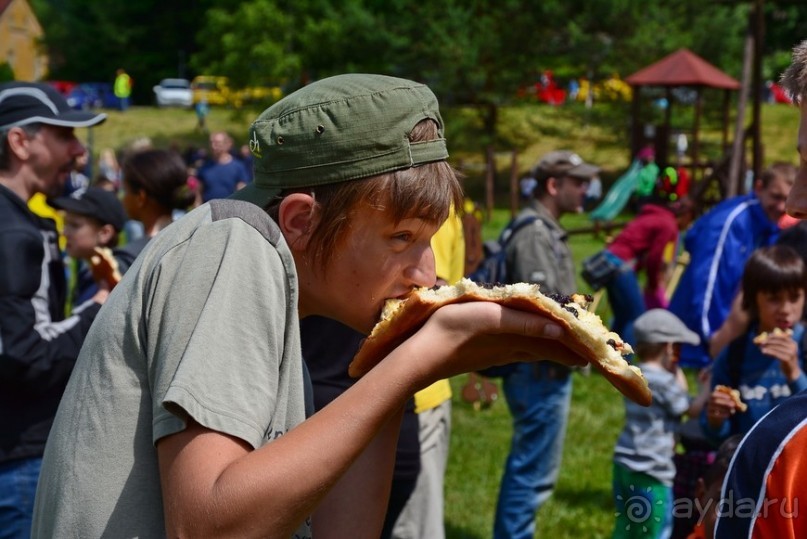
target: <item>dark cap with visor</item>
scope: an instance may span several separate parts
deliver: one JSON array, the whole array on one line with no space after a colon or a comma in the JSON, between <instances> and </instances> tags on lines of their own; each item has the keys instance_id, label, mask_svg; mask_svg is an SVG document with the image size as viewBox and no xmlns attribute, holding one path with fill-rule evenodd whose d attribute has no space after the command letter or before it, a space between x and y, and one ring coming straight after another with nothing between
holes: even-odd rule
<instances>
[{"instance_id":1,"label":"dark cap with visor","mask_svg":"<svg viewBox=\"0 0 807 539\"><path fill-rule=\"evenodd\" d=\"M545 180L551 177L557 178L570 177L585 180L590 180L599 173L600 168L585 162L579 155L573 152L564 150L560 150L550 152L544 155L535 166L533 170L533 177L540 181Z\"/></svg>"},{"instance_id":2,"label":"dark cap with visor","mask_svg":"<svg viewBox=\"0 0 807 539\"><path fill-rule=\"evenodd\" d=\"M87 111L72 110L65 98L53 87L45 83L12 82L0 84L0 130L9 129L13 127L35 124L42 124L69 127L88 127L99 124L106 120L106 114Z\"/></svg>"}]
</instances>

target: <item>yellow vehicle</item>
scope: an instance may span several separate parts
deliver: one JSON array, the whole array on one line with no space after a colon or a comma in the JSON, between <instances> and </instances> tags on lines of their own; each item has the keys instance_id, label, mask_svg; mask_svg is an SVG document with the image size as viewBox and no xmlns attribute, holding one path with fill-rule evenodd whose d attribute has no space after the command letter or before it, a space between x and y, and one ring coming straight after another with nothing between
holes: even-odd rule
<instances>
[{"instance_id":1,"label":"yellow vehicle","mask_svg":"<svg viewBox=\"0 0 807 539\"><path fill-rule=\"evenodd\" d=\"M260 86L250 87L240 90L234 90L229 86L227 77L217 76L196 76L191 83L194 105L202 101L206 101L208 105L231 106L235 108L239 108L247 103L259 101L276 101L282 97L282 90L278 87L268 87Z\"/></svg>"},{"instance_id":2,"label":"yellow vehicle","mask_svg":"<svg viewBox=\"0 0 807 539\"><path fill-rule=\"evenodd\" d=\"M194 105L201 102L205 102L209 105L220 105L220 106L233 104L234 95L228 84L227 78L218 76L197 76L192 80L191 85Z\"/></svg>"}]
</instances>

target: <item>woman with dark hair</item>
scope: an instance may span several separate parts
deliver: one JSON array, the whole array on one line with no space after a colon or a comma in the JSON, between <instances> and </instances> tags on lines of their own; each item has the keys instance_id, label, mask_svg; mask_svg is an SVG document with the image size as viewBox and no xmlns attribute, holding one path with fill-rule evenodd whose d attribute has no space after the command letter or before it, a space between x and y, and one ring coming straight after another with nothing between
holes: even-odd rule
<instances>
[{"instance_id":1,"label":"woman with dark hair","mask_svg":"<svg viewBox=\"0 0 807 539\"><path fill-rule=\"evenodd\" d=\"M140 252L150 239L174 220L176 210L184 211L193 204L195 197L193 190L189 187L187 167L181 157L173 151L160 149L146 149L134 153L127 158L123 165L123 206L129 218L142 222L144 229L143 236L127 244L123 249L135 256Z\"/></svg>"}]
</instances>

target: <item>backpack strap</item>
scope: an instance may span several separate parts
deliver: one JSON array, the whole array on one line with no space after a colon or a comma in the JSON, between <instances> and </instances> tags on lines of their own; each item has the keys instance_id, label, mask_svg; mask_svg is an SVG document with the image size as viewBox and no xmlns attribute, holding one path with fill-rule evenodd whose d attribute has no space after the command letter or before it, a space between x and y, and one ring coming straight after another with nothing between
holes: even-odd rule
<instances>
[{"instance_id":1,"label":"backpack strap","mask_svg":"<svg viewBox=\"0 0 807 539\"><path fill-rule=\"evenodd\" d=\"M746 350L747 342L747 335L743 334L742 336L735 339L730 343L727 352L727 364L730 388L739 389L739 385L741 376L741 368Z\"/></svg>"},{"instance_id":2,"label":"backpack strap","mask_svg":"<svg viewBox=\"0 0 807 539\"><path fill-rule=\"evenodd\" d=\"M798 344L801 348L800 360L801 360L800 368L804 371L807 364L807 328L806 326L802 336L801 343Z\"/></svg>"},{"instance_id":3,"label":"backpack strap","mask_svg":"<svg viewBox=\"0 0 807 539\"><path fill-rule=\"evenodd\" d=\"M499 238L499 242L502 247L506 246L516 233L523 228L533 223L540 218L543 221L538 215L525 215L525 216L511 220L501 233Z\"/></svg>"},{"instance_id":4,"label":"backpack strap","mask_svg":"<svg viewBox=\"0 0 807 539\"><path fill-rule=\"evenodd\" d=\"M746 333L735 339L730 343L727 353L727 362L729 381L729 386L734 389L739 390L741 374L741 368L746 351L748 339ZM738 414L733 414L727 419L730 423L731 433L736 433L740 432Z\"/></svg>"}]
</instances>

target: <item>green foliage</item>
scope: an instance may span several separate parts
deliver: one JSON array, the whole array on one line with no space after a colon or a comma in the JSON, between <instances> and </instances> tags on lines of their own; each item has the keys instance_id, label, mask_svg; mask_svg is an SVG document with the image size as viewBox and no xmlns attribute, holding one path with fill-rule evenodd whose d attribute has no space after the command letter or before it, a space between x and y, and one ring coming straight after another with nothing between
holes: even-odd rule
<instances>
[{"instance_id":1,"label":"green foliage","mask_svg":"<svg viewBox=\"0 0 807 539\"><path fill-rule=\"evenodd\" d=\"M6 62L2 62L0 65L0 82L14 81L15 77L14 72L10 64Z\"/></svg>"},{"instance_id":2,"label":"green foliage","mask_svg":"<svg viewBox=\"0 0 807 539\"><path fill-rule=\"evenodd\" d=\"M228 76L232 85L237 88L253 85L276 85L298 71L300 66L300 56L289 52L294 30L293 18L279 8L273 0L257 0L242 3L234 10L223 7L212 8L206 14L205 23L199 35L215 37L203 43L202 50L190 60L192 67L199 73Z\"/></svg>"},{"instance_id":3,"label":"green foliage","mask_svg":"<svg viewBox=\"0 0 807 539\"><path fill-rule=\"evenodd\" d=\"M499 107L511 105L518 87L535 82L544 70L553 69L560 84L574 77L586 76L596 80L617 72L623 77L679 48L688 47L728 73L739 78L745 31L749 23L750 0L734 0L718 2L643 0L446 0L438 3L409 0L196 0L130 0L121 3L102 0L31 0L45 31L44 42L51 59L50 78L85 82L112 81L116 68L124 67L134 79L134 104L152 102L151 87L164 77L204 74L227 76L235 87L281 84L288 92L311 80L343 72L369 72L384 73L428 82L445 105L465 105L480 121L479 143L498 145ZM790 0L766 1L765 78L774 79L789 59L789 49L807 34L807 4Z\"/></svg>"},{"instance_id":4,"label":"green foliage","mask_svg":"<svg viewBox=\"0 0 807 539\"><path fill-rule=\"evenodd\" d=\"M180 0L128 0L124 2L111 2L107 0L36 0L32 5L45 31L44 40L51 61L49 78L87 82L112 82L116 69L123 67L134 80L133 103L151 103L153 99L152 86L164 77L191 76L186 63L197 52L196 35L207 11L213 4L222 5L214 0L200 0L190 3ZM199 37L205 42L216 42L216 36L203 36Z\"/></svg>"}]
</instances>

